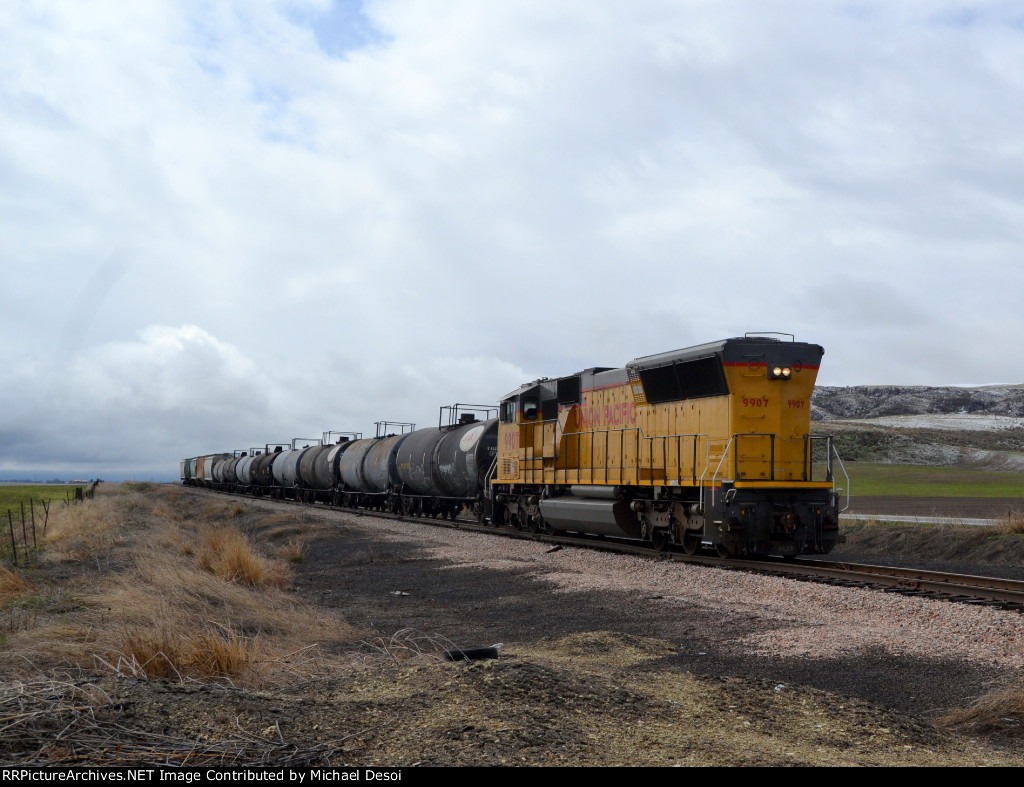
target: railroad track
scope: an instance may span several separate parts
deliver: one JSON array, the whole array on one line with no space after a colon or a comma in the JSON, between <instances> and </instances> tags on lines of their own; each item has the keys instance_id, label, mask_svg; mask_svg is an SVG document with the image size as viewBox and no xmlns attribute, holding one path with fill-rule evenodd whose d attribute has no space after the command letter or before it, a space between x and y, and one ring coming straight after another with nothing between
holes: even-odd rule
<instances>
[{"instance_id":1,"label":"railroad track","mask_svg":"<svg viewBox=\"0 0 1024 787\"><path fill-rule=\"evenodd\" d=\"M636 543L607 537L541 533L482 525L471 519L448 519L425 517L413 517L369 510L324 506L316 506L325 510L344 512L359 517L369 517L424 524L549 543L554 547L574 546L730 570L753 572L845 587L854 587L980 606L990 606L1024 613L1024 582L997 578L947 573L929 570L829 561L825 559L801 558L793 561L723 558L701 555L690 556L669 549L659 550ZM255 500L263 500L308 508L315 505L293 500L257 498L237 493L215 492Z\"/></svg>"}]
</instances>

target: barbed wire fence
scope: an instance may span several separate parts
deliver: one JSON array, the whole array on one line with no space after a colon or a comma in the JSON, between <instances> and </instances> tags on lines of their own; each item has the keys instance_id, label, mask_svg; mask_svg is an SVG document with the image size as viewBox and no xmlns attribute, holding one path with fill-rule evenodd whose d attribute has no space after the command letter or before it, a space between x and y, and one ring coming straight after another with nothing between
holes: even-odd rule
<instances>
[{"instance_id":1,"label":"barbed wire fence","mask_svg":"<svg viewBox=\"0 0 1024 787\"><path fill-rule=\"evenodd\" d=\"M38 551L39 540L45 536L52 501L29 499L27 510L25 502L19 502L20 512L9 508L6 512L7 538L3 539L0 557L6 557L1 553L6 552L12 566L27 565ZM64 505L71 505L84 499L82 486L66 490ZM37 517L37 504L41 511ZM0 518L0 527L2 527L2 518Z\"/></svg>"}]
</instances>

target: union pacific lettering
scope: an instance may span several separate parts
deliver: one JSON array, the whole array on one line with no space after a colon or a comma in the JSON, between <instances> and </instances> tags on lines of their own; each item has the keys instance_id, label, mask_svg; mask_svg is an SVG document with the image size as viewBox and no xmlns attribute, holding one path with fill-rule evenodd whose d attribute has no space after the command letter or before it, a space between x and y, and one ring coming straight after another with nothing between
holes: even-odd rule
<instances>
[{"instance_id":1,"label":"union pacific lettering","mask_svg":"<svg viewBox=\"0 0 1024 787\"><path fill-rule=\"evenodd\" d=\"M625 402L607 405L585 404L579 407L578 416L581 431L590 431L598 429L628 428L636 424L635 402Z\"/></svg>"}]
</instances>

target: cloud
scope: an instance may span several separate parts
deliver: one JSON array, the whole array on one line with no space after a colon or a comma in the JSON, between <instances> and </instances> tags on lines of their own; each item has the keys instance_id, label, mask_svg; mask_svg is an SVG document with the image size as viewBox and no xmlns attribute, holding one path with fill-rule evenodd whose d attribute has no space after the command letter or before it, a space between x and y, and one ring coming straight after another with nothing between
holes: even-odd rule
<instances>
[{"instance_id":1,"label":"cloud","mask_svg":"<svg viewBox=\"0 0 1024 787\"><path fill-rule=\"evenodd\" d=\"M17 386L6 392L9 467L97 456L99 445L140 445L130 460L173 466L186 443L210 450L321 427L366 431L380 418L428 423L443 403L499 395L533 377L557 375L749 331L782 330L827 347L821 380L831 383L949 382L952 367L978 380L1024 380L1014 338L1024 326L1011 294L1021 289L1024 78L1022 32L1011 5L962 3L727 2L547 3L285 0L123 3L13 4L0 12L0 251L3 292L1 363ZM236 419L187 394L197 385L238 410Z\"/></svg>"}]
</instances>

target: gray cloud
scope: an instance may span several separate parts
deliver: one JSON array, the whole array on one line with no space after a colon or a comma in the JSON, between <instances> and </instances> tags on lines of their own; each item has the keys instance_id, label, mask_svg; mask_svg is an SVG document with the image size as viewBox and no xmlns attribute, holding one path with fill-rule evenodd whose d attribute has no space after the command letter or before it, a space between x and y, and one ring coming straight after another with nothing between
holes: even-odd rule
<instances>
[{"instance_id":1,"label":"gray cloud","mask_svg":"<svg viewBox=\"0 0 1024 787\"><path fill-rule=\"evenodd\" d=\"M170 2L11 9L0 26L0 216L0 275L7 299L0 361L10 380L0 395L0 471L69 466L174 474L179 457L334 429L366 432L380 418L433 424L439 406L457 401L490 402L522 382L749 331L786 330L827 347L820 380L829 384L1024 381L1015 338L1024 328L1014 296L1021 289L1023 33L1009 4L753 3L435 4L390 0L343 6L323 0L237 1L202 9Z\"/></svg>"}]
</instances>

